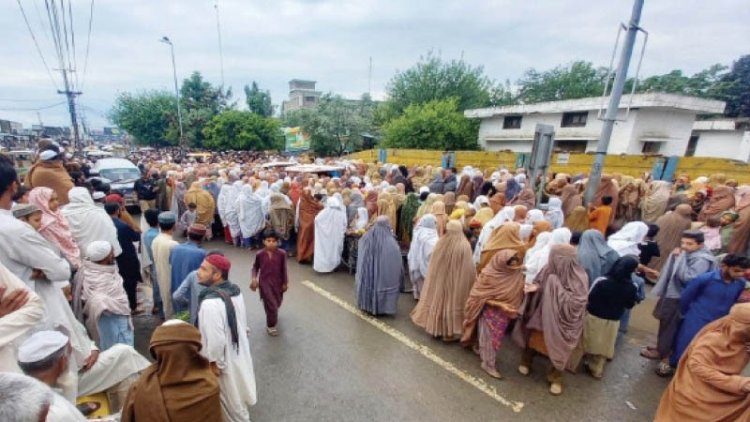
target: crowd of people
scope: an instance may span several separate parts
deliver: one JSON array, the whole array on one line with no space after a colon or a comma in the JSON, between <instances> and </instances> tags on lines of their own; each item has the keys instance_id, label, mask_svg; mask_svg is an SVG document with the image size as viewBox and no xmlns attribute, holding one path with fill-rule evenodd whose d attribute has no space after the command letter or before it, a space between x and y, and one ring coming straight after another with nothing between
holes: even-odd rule
<instances>
[{"instance_id":1,"label":"crowd of people","mask_svg":"<svg viewBox=\"0 0 750 422\"><path fill-rule=\"evenodd\" d=\"M10 161L0 158L0 373L0 397L16 397L20 388L39 399L28 412L44 412L71 420L95 409L80 397L106 392L111 413L120 413L123 420L213 420L219 412L226 421L249 420L249 407L257 401L244 298L237 284L228 280L232 263L220 252L206 249L212 239L252 251L250 290L259 292L266 316L266 334L280 334L279 310L288 287L287 259L293 257L320 273L330 273L347 264L354 273L356 305L373 316L396 315L401 294L410 293L415 304L409 316L415 325L443 342L456 342L477 354L480 367L491 377L501 378L496 361L507 334L523 350L517 372L527 376L540 355L550 362L547 378L551 395L562 395L565 373L584 369L595 379L603 378L607 361L616 357L632 311L649 293L657 299L653 315L660 323L655 344L643 346L642 357L656 361L655 374L673 378L660 403L655 419L664 421L704 414L707 420L739 420L750 417L750 378L742 375L750 357L746 346L750 339L750 298L748 246L750 239L750 188L719 174L693 179L681 174L674 182L605 174L587 208L581 196L588 182L585 175L552 174L535 193L524 169L439 168L318 159L315 164L335 164L337 170L289 172L270 155L242 152L215 153L200 159L179 156L178 151L144 151L129 157L143 172L132 192L114 192L106 182L88 175L89 162L68 155L55 143L45 143L22 184ZM151 364L135 351L132 316L146 312L164 321L151 337L150 352L156 362ZM153 306L146 310L137 293L142 282L153 286ZM127 212L128 195L134 195L142 211L139 219Z\"/></svg>"}]
</instances>

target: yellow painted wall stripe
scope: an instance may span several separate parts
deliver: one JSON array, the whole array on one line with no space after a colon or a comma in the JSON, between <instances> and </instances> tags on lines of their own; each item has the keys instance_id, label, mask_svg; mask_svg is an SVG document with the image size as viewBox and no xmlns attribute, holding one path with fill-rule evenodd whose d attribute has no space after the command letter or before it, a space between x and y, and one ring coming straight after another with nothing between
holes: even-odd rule
<instances>
[{"instance_id":1,"label":"yellow painted wall stripe","mask_svg":"<svg viewBox=\"0 0 750 422\"><path fill-rule=\"evenodd\" d=\"M433 362L503 405L509 407L516 413L520 412L524 408L524 403L507 399L498 393L495 387L489 384L482 379L474 376L436 355L428 346L418 343L411 339L403 333L375 318L362 312L354 306L326 290L309 281L302 281L302 285L308 288L334 303L402 343Z\"/></svg>"}]
</instances>

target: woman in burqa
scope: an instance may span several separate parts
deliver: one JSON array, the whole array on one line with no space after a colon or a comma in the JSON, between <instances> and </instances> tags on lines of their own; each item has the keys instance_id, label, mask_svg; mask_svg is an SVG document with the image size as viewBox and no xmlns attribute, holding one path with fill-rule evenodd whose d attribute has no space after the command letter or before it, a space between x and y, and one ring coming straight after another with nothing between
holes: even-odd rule
<instances>
[{"instance_id":1,"label":"woman in burqa","mask_svg":"<svg viewBox=\"0 0 750 422\"><path fill-rule=\"evenodd\" d=\"M690 205L686 204L681 204L676 207L675 211L668 213L657 219L656 224L660 228L655 240L662 252L661 256L653 258L649 263L649 267L659 272L669 257L671 251L680 246L680 240L684 231L690 229L692 209Z\"/></svg>"},{"instance_id":2,"label":"woman in burqa","mask_svg":"<svg viewBox=\"0 0 750 422\"><path fill-rule=\"evenodd\" d=\"M648 224L653 223L666 212L671 193L670 182L657 180L650 182L646 193L640 204L642 221Z\"/></svg>"},{"instance_id":3,"label":"woman in burqa","mask_svg":"<svg viewBox=\"0 0 750 422\"><path fill-rule=\"evenodd\" d=\"M655 422L689 421L750 421L750 378L742 375L750 359L747 346L750 341L750 304L742 303L733 306L728 315L713 322L703 328L695 337L679 362L675 376L664 392L655 416Z\"/></svg>"},{"instance_id":4,"label":"woman in burqa","mask_svg":"<svg viewBox=\"0 0 750 422\"><path fill-rule=\"evenodd\" d=\"M566 184L561 190L560 197L562 204L562 209L564 214L566 218L571 215L571 214L575 208L582 205L582 197L578 189L578 185L572 184Z\"/></svg>"},{"instance_id":5,"label":"woman in burqa","mask_svg":"<svg viewBox=\"0 0 750 422\"><path fill-rule=\"evenodd\" d=\"M513 340L524 350L518 370L523 375L529 375L535 355L540 354L548 356L553 366L547 374L551 394L558 395L562 393L562 385L563 371L574 363L571 358L583 332L584 319L586 308L588 289L586 273L576 260L576 250L572 245L560 244L551 248L548 263L536 277L532 285L526 289L530 292L527 296L512 334Z\"/></svg>"},{"instance_id":6,"label":"woman in burqa","mask_svg":"<svg viewBox=\"0 0 750 422\"><path fill-rule=\"evenodd\" d=\"M392 233L388 218L384 216L379 216L372 227L358 242L359 255L355 277L356 285L357 304L358 308L372 315L394 315L397 310L397 303L401 284L403 280L403 267L400 249Z\"/></svg>"},{"instance_id":7,"label":"woman in burqa","mask_svg":"<svg viewBox=\"0 0 750 422\"><path fill-rule=\"evenodd\" d=\"M608 273L620 256L615 250L609 247L602 234L598 230L590 229L583 232L580 238L577 250L577 257L578 261L584 269L588 277L588 284L591 285L598 278Z\"/></svg>"},{"instance_id":8,"label":"woman in burqa","mask_svg":"<svg viewBox=\"0 0 750 422\"><path fill-rule=\"evenodd\" d=\"M446 233L438 242L433 250L419 303L411 313L411 319L418 326L434 337L441 337L445 341L453 341L463 334L464 308L471 289L476 279L476 272L473 264L471 247L463 232L463 227L459 221L453 220L448 223Z\"/></svg>"},{"instance_id":9,"label":"woman in burqa","mask_svg":"<svg viewBox=\"0 0 750 422\"><path fill-rule=\"evenodd\" d=\"M463 335L461 339L462 345L469 346L478 343L477 349L481 359L481 366L491 377L502 378L496 368L496 355L500 348L509 324L517 315L524 298L524 288L523 267L516 251L506 249L498 252L480 274L472 288L464 309Z\"/></svg>"},{"instance_id":10,"label":"woman in burqa","mask_svg":"<svg viewBox=\"0 0 750 422\"><path fill-rule=\"evenodd\" d=\"M744 185L738 187L735 196L735 211L740 215L734 224L734 228L732 234L727 250L730 253L743 254L747 254L748 250L748 244L750 240L750 186Z\"/></svg>"},{"instance_id":11,"label":"woman in burqa","mask_svg":"<svg viewBox=\"0 0 750 422\"><path fill-rule=\"evenodd\" d=\"M721 185L714 188L711 197L707 200L698 216L698 220L705 222L711 217L718 216L723 212L734 208L735 202L734 189L731 188L725 185Z\"/></svg>"}]
</instances>

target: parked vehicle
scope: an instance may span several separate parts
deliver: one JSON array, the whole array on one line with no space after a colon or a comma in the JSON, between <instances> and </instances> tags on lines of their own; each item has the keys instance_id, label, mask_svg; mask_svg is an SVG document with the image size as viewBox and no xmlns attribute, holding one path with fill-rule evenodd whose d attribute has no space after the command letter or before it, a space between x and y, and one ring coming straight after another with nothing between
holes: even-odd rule
<instances>
[{"instance_id":1,"label":"parked vehicle","mask_svg":"<svg viewBox=\"0 0 750 422\"><path fill-rule=\"evenodd\" d=\"M110 184L111 190L120 192L123 196L125 201L125 205L129 211L133 209L137 211L140 210L137 198L134 191L134 185L137 180L141 178L141 173L137 166L128 160L120 158L102 158L95 163L92 169L92 178L98 178L105 182Z\"/></svg>"}]
</instances>

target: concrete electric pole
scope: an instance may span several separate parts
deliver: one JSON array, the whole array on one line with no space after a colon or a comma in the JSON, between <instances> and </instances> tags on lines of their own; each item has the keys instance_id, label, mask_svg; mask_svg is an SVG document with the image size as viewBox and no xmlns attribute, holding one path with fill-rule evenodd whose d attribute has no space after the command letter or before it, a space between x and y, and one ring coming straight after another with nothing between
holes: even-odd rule
<instances>
[{"instance_id":1,"label":"concrete electric pole","mask_svg":"<svg viewBox=\"0 0 750 422\"><path fill-rule=\"evenodd\" d=\"M632 55L637 33L640 29L639 24L644 0L634 0L631 16L626 32L613 84L609 102L603 121L603 126L597 148L595 159L588 180L585 196L585 204L590 205L597 190L600 180L604 161L617 116L620 101L627 77L627 73Z\"/></svg>"}]
</instances>

